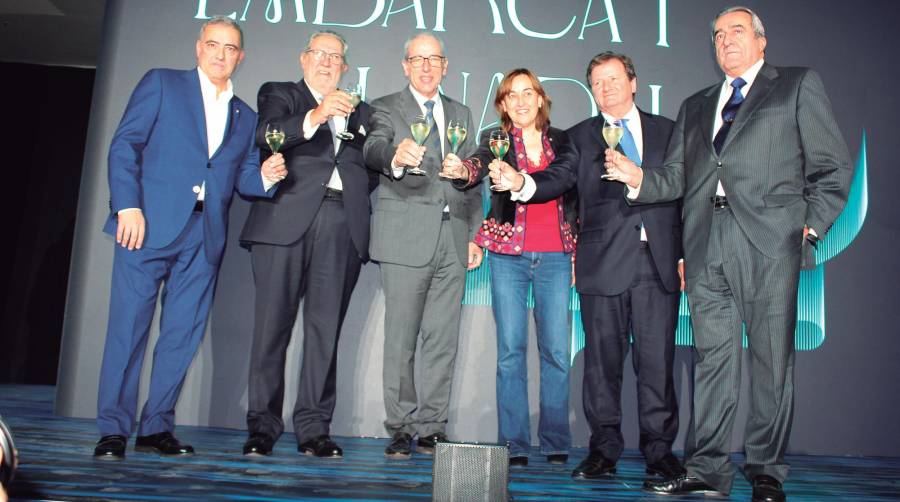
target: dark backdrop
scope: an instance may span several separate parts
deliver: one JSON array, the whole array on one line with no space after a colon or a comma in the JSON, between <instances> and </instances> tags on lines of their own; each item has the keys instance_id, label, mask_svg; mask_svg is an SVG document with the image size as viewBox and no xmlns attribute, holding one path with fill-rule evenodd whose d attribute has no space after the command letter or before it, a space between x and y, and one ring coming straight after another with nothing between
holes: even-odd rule
<instances>
[{"instance_id":1,"label":"dark backdrop","mask_svg":"<svg viewBox=\"0 0 900 502\"><path fill-rule=\"evenodd\" d=\"M897 297L900 292L900 261L897 257L899 201L895 194L900 145L896 139L898 103L894 26L900 10L893 0L830 3L803 1L758 0L746 3L760 14L770 36L766 59L776 65L811 65L821 73L854 160L859 156L863 131L867 134L868 211L863 228L850 247L826 265L825 292L827 339L819 349L798 353L796 418L792 439L792 452L900 455L897 384L900 380ZM92 117L81 185L57 408L64 414L92 416L108 291L111 244L98 230L105 214L105 150L128 95L142 72L151 66L191 67L199 4L210 14L236 12L251 4L246 26L249 46L248 60L235 78L238 91L250 104L261 81L298 79L297 52L314 25L315 2L307 2L304 22L295 21L294 2L286 2L281 23L266 23L264 7L243 1L212 0L149 5L138 1L110 1L92 108ZM490 73L524 65L542 74L581 80L585 63L592 54L612 48L635 56L640 82L638 105L651 109L649 84L663 85L659 112L673 118L683 97L720 79L708 40L708 21L726 3L719 0L667 2L668 49L657 46L659 0L615 2L623 42L611 42L608 27L587 29L584 39L577 38L587 1L558 2L550 10L545 2L448 1L445 24L451 67L444 89L453 97L467 96L477 121L482 112ZM83 146L84 126L66 124L69 109L89 105L53 85L34 96L15 86L2 95L15 97L6 106L6 182L3 211L7 238L3 286L3 368L17 368L13 380L25 378L28 366L44 377L51 374L57 352L53 305L63 294L43 287L65 283L66 223L72 218L78 167L61 168L56 154ZM212 403L241 403L245 386L246 301L253 298L246 258L231 246L226 259L208 347L202 350L178 414L189 422L212 423L225 416L227 424L240 426L240 404L220 413ZM380 19L359 30L336 26L351 39L351 76L362 66L369 67L369 98L397 90L403 85L398 62L401 42L416 28L416 17L409 12L393 14L384 28ZM348 433L360 432L355 421L366 421L365 411L380 407L380 393L366 397L365 377L381 373L362 348L377 347L380 313L377 300L353 300L359 305L348 324L358 333L342 342L343 399L363 404L348 411ZM562 81L548 85L555 102L554 124L565 128L591 114L579 88ZM556 40L540 40L517 33L507 17L512 4L531 28L558 32L576 15L574 31ZM491 332L489 309L469 306L465 311L469 330L485 336ZM347 11L336 2L327 2L327 20L360 21L365 12ZM474 351L462 348L459 394L464 396ZM489 5L496 5L504 20L505 35L491 33ZM362 291L377 299L377 274L364 271ZM31 126L51 134L36 146L21 136ZM242 224L247 205L238 200L232 213L232 232ZM427 26L433 29L435 2L425 2ZM41 328L32 329L27 318L40 319ZM603 3L591 2L595 19ZM55 259L43 258L60 243ZM472 74L467 88L460 71ZM3 79L4 90L18 83Z\"/></svg>"}]
</instances>

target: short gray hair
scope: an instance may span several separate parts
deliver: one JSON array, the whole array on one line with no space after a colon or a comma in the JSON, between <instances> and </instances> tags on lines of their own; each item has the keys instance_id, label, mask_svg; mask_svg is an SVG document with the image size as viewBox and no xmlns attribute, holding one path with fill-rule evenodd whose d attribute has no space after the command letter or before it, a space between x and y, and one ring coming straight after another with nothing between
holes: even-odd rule
<instances>
[{"instance_id":1,"label":"short gray hair","mask_svg":"<svg viewBox=\"0 0 900 502\"><path fill-rule=\"evenodd\" d=\"M220 15L217 15L204 22L201 26L197 39L202 41L204 30L211 25L221 25L230 27L234 29L238 32L239 36L240 49L244 49L244 37L243 32L239 24L234 20L228 17Z\"/></svg>"},{"instance_id":2,"label":"short gray hair","mask_svg":"<svg viewBox=\"0 0 900 502\"><path fill-rule=\"evenodd\" d=\"M441 54L444 55L445 51L445 45L441 37L430 31L424 31L415 34L411 36L404 42L403 49L403 59L405 60L408 55L409 47L413 41L419 38L428 37L432 38L437 41L439 45L441 50Z\"/></svg>"},{"instance_id":3,"label":"short gray hair","mask_svg":"<svg viewBox=\"0 0 900 502\"><path fill-rule=\"evenodd\" d=\"M308 39L304 51L310 50L312 44L315 39L322 36L331 36L336 38L342 44L342 54L345 65L347 62L347 54L349 46L345 38L338 33L332 30L320 30L311 34Z\"/></svg>"},{"instance_id":4,"label":"short gray hair","mask_svg":"<svg viewBox=\"0 0 900 502\"><path fill-rule=\"evenodd\" d=\"M752 27L756 38L765 37L765 30L761 20L757 14L754 11L747 7L741 6L734 6L725 9L718 13L712 21L711 24L711 36L714 44L715 42L715 24L718 19L727 14L735 12L743 12L748 14L751 18Z\"/></svg>"}]
</instances>

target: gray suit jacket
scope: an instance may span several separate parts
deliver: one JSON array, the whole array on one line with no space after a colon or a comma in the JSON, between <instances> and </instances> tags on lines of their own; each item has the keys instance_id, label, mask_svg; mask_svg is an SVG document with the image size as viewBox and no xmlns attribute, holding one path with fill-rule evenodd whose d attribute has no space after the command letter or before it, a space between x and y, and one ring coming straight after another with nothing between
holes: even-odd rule
<instances>
[{"instance_id":1,"label":"gray suit jacket","mask_svg":"<svg viewBox=\"0 0 900 502\"><path fill-rule=\"evenodd\" d=\"M427 151L421 166L428 174L424 176L405 175L398 179L393 178L390 165L398 144L405 138L411 138L410 124L421 111L408 87L399 92L379 98L371 102L374 111L370 120L371 127L363 151L366 163L372 168L382 172L372 219L370 253L372 259L381 262L415 266L425 266L434 254L438 240L443 208L449 206L454 243L461 265L466 266L468 262L467 243L472 240L482 220L480 189L461 191L454 188L450 181L438 176L442 161L441 152ZM458 155L462 158L470 156L477 148L470 109L442 95L441 96L445 122L462 119L468 126L470 135L460 148ZM450 152L449 142L444 144L445 151ZM430 137L425 144L431 143Z\"/></svg>"},{"instance_id":2,"label":"gray suit jacket","mask_svg":"<svg viewBox=\"0 0 900 502\"><path fill-rule=\"evenodd\" d=\"M721 82L691 96L682 104L669 146L663 169L646 169L637 202L652 202L683 197L684 248L686 277L690 278L702 271L705 262L713 210L710 200L715 194L717 180L721 180L736 220L755 248L767 256L777 258L801 252L803 226L807 225L823 237L845 205L853 172L848 151L832 113L831 106L819 76L808 68L771 66L764 64L739 111L720 153L716 154L712 143L714 123ZM808 265L812 250L807 246L804 263Z\"/></svg>"}]
</instances>

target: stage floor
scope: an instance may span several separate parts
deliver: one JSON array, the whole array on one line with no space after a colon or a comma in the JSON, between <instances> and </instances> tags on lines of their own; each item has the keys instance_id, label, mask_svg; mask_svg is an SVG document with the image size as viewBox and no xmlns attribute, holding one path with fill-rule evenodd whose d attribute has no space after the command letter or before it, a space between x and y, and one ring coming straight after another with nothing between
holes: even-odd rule
<instances>
[{"instance_id":1,"label":"stage floor","mask_svg":"<svg viewBox=\"0 0 900 502\"><path fill-rule=\"evenodd\" d=\"M139 500L143 501L198 500L428 500L431 495L431 458L420 454L407 461L389 461L382 456L386 440L369 438L335 438L344 450L344 459L324 460L298 455L292 434L283 436L271 458L251 459L239 455L246 432L218 428L178 427L177 436L195 447L197 455L179 460L133 452L133 437L124 462L94 462L90 456L97 437L94 421L59 417L52 414L53 387L0 385L0 413L12 430L22 460L10 493L11 500ZM785 486L790 502L850 501L859 502L900 500L900 458L789 456L793 471ZM586 453L584 447L572 450L568 466L548 465L535 449L528 468L511 470L509 491L515 500L598 501L656 501L703 500L703 497L658 497L640 492L644 464L637 451L628 451L618 465L618 475L607 480L588 482L571 480L570 471ZM750 500L750 486L741 478L737 478L731 500Z\"/></svg>"}]
</instances>

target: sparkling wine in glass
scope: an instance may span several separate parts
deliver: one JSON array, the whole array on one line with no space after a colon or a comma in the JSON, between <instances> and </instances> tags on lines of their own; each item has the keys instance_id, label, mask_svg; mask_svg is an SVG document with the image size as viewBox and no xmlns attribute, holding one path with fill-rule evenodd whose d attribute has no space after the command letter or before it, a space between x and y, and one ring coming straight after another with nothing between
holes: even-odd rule
<instances>
[{"instance_id":1,"label":"sparkling wine in glass","mask_svg":"<svg viewBox=\"0 0 900 502\"><path fill-rule=\"evenodd\" d=\"M464 122L456 120L451 120L448 125L447 132L447 137L451 146L451 152L456 155L461 144L465 141L467 133L467 129Z\"/></svg>"},{"instance_id":2,"label":"sparkling wine in glass","mask_svg":"<svg viewBox=\"0 0 900 502\"><path fill-rule=\"evenodd\" d=\"M605 120L602 129L602 134L605 141L610 149L615 149L618 145L624 133L624 128L621 120L615 120L611 121ZM608 178L608 174L602 174L601 178L606 179Z\"/></svg>"},{"instance_id":3,"label":"sparkling wine in glass","mask_svg":"<svg viewBox=\"0 0 900 502\"><path fill-rule=\"evenodd\" d=\"M504 131L498 130L492 132L490 136L489 143L490 150L497 160L501 160L506 154L510 145L509 135ZM500 191L510 190L512 188L506 185L502 179L500 184L490 186L491 190Z\"/></svg>"},{"instance_id":4,"label":"sparkling wine in glass","mask_svg":"<svg viewBox=\"0 0 900 502\"><path fill-rule=\"evenodd\" d=\"M343 91L349 95L351 105L356 108L361 101L361 87L357 84L353 84L344 88ZM337 134L335 136L344 141L349 141L354 139L354 134L348 130L350 118L349 113L345 120L345 129Z\"/></svg>"},{"instance_id":5,"label":"sparkling wine in glass","mask_svg":"<svg viewBox=\"0 0 900 502\"><path fill-rule=\"evenodd\" d=\"M267 124L265 136L265 139L273 154L276 154L285 141L285 131L276 124Z\"/></svg>"},{"instance_id":6,"label":"sparkling wine in glass","mask_svg":"<svg viewBox=\"0 0 900 502\"><path fill-rule=\"evenodd\" d=\"M422 146L425 142L432 128L432 123L426 115L419 115L414 120L410 126L411 133L414 140L418 146ZM417 166L407 169L407 174L418 175L424 175L428 173Z\"/></svg>"}]
</instances>

